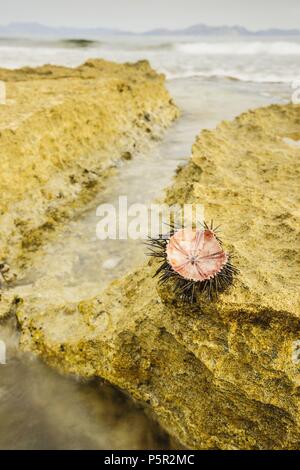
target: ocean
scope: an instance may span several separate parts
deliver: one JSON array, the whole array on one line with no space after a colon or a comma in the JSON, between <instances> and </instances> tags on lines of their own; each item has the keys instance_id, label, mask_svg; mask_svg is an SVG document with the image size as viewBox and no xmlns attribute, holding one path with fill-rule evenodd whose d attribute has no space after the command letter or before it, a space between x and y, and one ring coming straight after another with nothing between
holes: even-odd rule
<instances>
[{"instance_id":1,"label":"ocean","mask_svg":"<svg viewBox=\"0 0 300 470\"><path fill-rule=\"evenodd\" d=\"M71 66L78 66L87 59L99 57L119 62L132 62L142 59L148 59L153 67L164 74L169 79L193 77L218 78L226 78L249 82L264 83L285 83L290 84L296 80L300 79L300 37L241 37L235 36L231 37L169 36L163 36L131 35L132 36L105 36L95 39L28 39L0 38L0 66L10 68L41 65L47 63Z\"/></svg>"}]
</instances>

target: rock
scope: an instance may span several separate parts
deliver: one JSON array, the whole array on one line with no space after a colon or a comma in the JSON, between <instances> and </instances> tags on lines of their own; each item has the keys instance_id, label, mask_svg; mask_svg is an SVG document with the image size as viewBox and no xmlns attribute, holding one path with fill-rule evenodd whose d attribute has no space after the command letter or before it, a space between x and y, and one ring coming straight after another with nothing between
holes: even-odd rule
<instances>
[{"instance_id":1,"label":"rock","mask_svg":"<svg viewBox=\"0 0 300 470\"><path fill-rule=\"evenodd\" d=\"M224 246L235 253L235 263L241 272L238 284L211 303L200 302L193 306L177 301L170 286L158 287L156 278L152 277L157 266L154 260L124 278L113 282L104 292L92 299L66 305L49 305L48 299L19 303L17 315L21 330L21 344L24 350L32 350L59 371L84 377L100 376L129 393L151 410L166 430L191 449L300 449L300 371L299 358L300 322L298 285L300 273L297 252L299 237L298 187L300 150L287 144L283 138L299 139L300 105L269 106L245 113L233 121L221 123L215 131L202 131L194 145L191 162L177 174L174 184L167 192L166 202L204 203L207 218L221 224Z\"/></svg>"},{"instance_id":2,"label":"rock","mask_svg":"<svg viewBox=\"0 0 300 470\"><path fill-rule=\"evenodd\" d=\"M62 222L80 212L102 187L106 178L110 176L117 160L122 160L124 155L133 155L149 147L154 135L160 136L162 132L178 115L178 111L164 85L164 76L155 73L145 60L132 64L116 64L102 60L90 60L78 68L68 68L48 65L34 69L28 67L18 70L0 70L0 79L6 83L7 103L0 107L0 170L1 174L0 187L1 198L0 207L1 236L0 241L0 259L7 259L13 268L22 271L34 252L58 229ZM151 122L145 122L144 113L151 113Z\"/></svg>"},{"instance_id":3,"label":"rock","mask_svg":"<svg viewBox=\"0 0 300 470\"><path fill-rule=\"evenodd\" d=\"M125 160L130 160L132 159L132 155L131 152L127 152L129 151L125 152L122 154L122 159Z\"/></svg>"},{"instance_id":4,"label":"rock","mask_svg":"<svg viewBox=\"0 0 300 470\"><path fill-rule=\"evenodd\" d=\"M7 281L6 280L6 276L10 269L8 265L4 262L0 262L0 289L1 289L5 286Z\"/></svg>"},{"instance_id":5,"label":"rock","mask_svg":"<svg viewBox=\"0 0 300 470\"><path fill-rule=\"evenodd\" d=\"M4 292L0 289L0 323L10 317L15 318L17 304L18 304L20 300L17 295L12 294L9 292Z\"/></svg>"}]
</instances>

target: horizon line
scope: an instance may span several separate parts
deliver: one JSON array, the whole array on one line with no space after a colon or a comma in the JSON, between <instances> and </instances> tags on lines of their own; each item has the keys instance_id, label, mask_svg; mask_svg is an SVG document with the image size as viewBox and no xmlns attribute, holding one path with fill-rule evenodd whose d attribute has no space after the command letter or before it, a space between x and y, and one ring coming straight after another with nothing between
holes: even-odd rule
<instances>
[{"instance_id":1,"label":"horizon line","mask_svg":"<svg viewBox=\"0 0 300 470\"><path fill-rule=\"evenodd\" d=\"M91 31L100 29L114 32L135 34L139 34L148 33L154 31L164 31L172 33L172 32L189 30L193 27L202 26L206 27L210 29L219 28L240 28L248 32L253 33L266 32L274 30L282 31L286 32L295 31L300 32L300 28L285 28L277 26L272 26L259 29L252 29L245 26L241 24L224 24L212 25L202 22L190 24L189 26L185 26L176 28L172 28L163 26L159 26L148 29L138 31L121 29L116 27L108 26L75 26L60 24L62 25L52 25L37 21L13 21L4 24L0 23L0 28L5 27L21 25L34 25L43 27L51 29L64 29L85 30L89 30Z\"/></svg>"}]
</instances>

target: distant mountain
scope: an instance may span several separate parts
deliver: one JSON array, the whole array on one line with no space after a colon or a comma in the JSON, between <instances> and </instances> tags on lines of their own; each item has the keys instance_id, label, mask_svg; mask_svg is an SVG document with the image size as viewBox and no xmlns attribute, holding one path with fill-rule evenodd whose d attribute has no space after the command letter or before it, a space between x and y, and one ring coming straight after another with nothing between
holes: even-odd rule
<instances>
[{"instance_id":1,"label":"distant mountain","mask_svg":"<svg viewBox=\"0 0 300 470\"><path fill-rule=\"evenodd\" d=\"M186 36L190 35L199 36L286 36L300 36L300 30L296 29L286 30L273 28L265 30L251 31L241 26L210 26L203 24L198 24L182 29L173 30L162 28L155 29L141 33L136 33L120 30L100 27L94 28L56 27L52 27L37 23L11 23L7 25L0 25L0 37L38 37L81 38L93 38L105 35L133 35L138 34L159 36L176 35Z\"/></svg>"},{"instance_id":2,"label":"distant mountain","mask_svg":"<svg viewBox=\"0 0 300 470\"><path fill-rule=\"evenodd\" d=\"M155 30L145 32L144 34L149 35L193 35L210 36L208 35L214 36L218 35L222 36L227 35L244 35L253 34L245 28L238 26L232 26L234 27L226 26L222 26L214 27L208 26L204 24L197 24L187 28L175 30L163 29L153 29Z\"/></svg>"},{"instance_id":3,"label":"distant mountain","mask_svg":"<svg viewBox=\"0 0 300 470\"><path fill-rule=\"evenodd\" d=\"M60 26L62 27L52 27L37 23L11 23L7 25L0 25L0 36L5 37L44 37L75 38L96 37L106 35L131 34L129 33L114 29L104 28L101 27L97 28L77 28Z\"/></svg>"}]
</instances>

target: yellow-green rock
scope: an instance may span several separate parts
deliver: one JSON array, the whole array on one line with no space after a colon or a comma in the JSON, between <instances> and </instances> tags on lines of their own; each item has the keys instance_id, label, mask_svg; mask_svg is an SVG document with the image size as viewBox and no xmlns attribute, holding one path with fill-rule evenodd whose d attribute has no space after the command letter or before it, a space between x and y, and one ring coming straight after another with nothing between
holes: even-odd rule
<instances>
[{"instance_id":1,"label":"yellow-green rock","mask_svg":"<svg viewBox=\"0 0 300 470\"><path fill-rule=\"evenodd\" d=\"M287 139L300 139L300 106L290 105L274 106L247 112L231 122L223 122L215 131L202 131L193 147L192 161L177 176L166 197L168 203L204 203L207 218L221 224L224 246L235 253L235 263L241 272L237 285L211 303L200 302L194 306L183 304L174 297L169 286L157 288L157 279L152 277L157 264L151 262L122 279L114 282L97 298L67 305L49 305L48 299L19 303L18 317L22 333L21 346L35 352L49 364L64 373L70 373L84 377L101 376L118 386L149 407L163 426L190 449L300 449L300 361L297 353L300 341L299 286L299 260L296 255L299 248L299 149Z\"/></svg>"},{"instance_id":2,"label":"yellow-green rock","mask_svg":"<svg viewBox=\"0 0 300 470\"><path fill-rule=\"evenodd\" d=\"M154 72L145 60L134 64L117 64L100 60L91 60L76 69L54 66L45 66L34 69L28 68L13 70L0 69L0 80L5 81L7 101L0 106L0 227L0 261L6 259L13 269L21 267L32 257L32 253L46 240L62 221L78 212L96 192L100 191L106 178L112 173L116 161L129 154L133 156L138 152L146 149L178 115L178 111L164 85L164 77Z\"/></svg>"}]
</instances>

